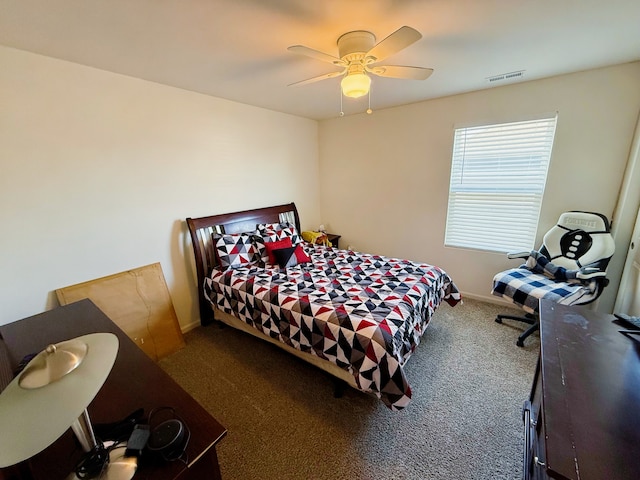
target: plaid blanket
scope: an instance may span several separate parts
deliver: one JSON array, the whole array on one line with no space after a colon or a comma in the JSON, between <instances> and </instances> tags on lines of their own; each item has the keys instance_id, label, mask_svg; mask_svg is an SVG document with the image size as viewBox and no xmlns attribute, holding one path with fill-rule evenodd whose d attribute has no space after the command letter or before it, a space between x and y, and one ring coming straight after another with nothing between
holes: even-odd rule
<instances>
[{"instance_id":1,"label":"plaid blanket","mask_svg":"<svg viewBox=\"0 0 640 480\"><path fill-rule=\"evenodd\" d=\"M375 394L390 408L396 410L406 407L410 402L411 390L402 367L415 350L436 308L444 300L453 306L461 300L458 289L443 270L431 265L365 254L305 243L304 248L312 261L284 269L251 265L233 269L215 270L205 281L205 292L213 306L235 316L267 335L299 350L326 359L352 374L359 389Z\"/></svg>"},{"instance_id":2,"label":"plaid blanket","mask_svg":"<svg viewBox=\"0 0 640 480\"><path fill-rule=\"evenodd\" d=\"M606 276L604 272L597 268L587 266L576 270L570 270L553 264L543 255L536 251L532 251L524 264L519 267L498 273L493 280L492 294L508 299L529 313L533 314L537 313L540 299L544 298L561 304L570 305L587 303L597 297L598 291L598 278Z\"/></svg>"}]
</instances>

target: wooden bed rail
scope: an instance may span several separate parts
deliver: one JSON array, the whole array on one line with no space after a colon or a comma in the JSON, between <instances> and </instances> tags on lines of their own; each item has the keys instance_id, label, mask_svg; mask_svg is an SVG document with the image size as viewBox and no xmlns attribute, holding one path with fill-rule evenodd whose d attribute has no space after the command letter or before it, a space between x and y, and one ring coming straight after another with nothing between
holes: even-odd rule
<instances>
[{"instance_id":1,"label":"wooden bed rail","mask_svg":"<svg viewBox=\"0 0 640 480\"><path fill-rule=\"evenodd\" d=\"M204 295L204 280L209 275L216 264L216 259L212 237L214 233L225 233L229 234L255 231L257 223L273 223L283 221L294 223L300 233L300 224L298 212L294 202L287 204L197 218L187 218L186 222L190 233L195 258L201 325L207 325L215 321L213 309L211 305Z\"/></svg>"}]
</instances>

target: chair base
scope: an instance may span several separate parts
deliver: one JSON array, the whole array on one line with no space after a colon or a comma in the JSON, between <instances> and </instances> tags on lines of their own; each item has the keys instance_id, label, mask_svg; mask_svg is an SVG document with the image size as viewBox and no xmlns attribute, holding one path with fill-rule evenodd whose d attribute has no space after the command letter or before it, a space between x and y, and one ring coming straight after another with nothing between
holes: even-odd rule
<instances>
[{"instance_id":1,"label":"chair base","mask_svg":"<svg viewBox=\"0 0 640 480\"><path fill-rule=\"evenodd\" d=\"M495 319L496 322L502 324L503 319L507 319L521 321L531 326L519 336L516 342L516 346L523 347L524 345L524 340L528 337L533 333L539 329L539 320L537 315L527 314L524 316L520 316L506 315L498 314Z\"/></svg>"}]
</instances>

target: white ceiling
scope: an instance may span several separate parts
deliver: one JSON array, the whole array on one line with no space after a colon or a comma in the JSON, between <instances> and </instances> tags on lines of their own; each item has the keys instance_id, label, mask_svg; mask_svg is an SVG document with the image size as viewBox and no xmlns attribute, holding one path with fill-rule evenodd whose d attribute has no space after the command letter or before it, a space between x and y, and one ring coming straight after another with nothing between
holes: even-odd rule
<instances>
[{"instance_id":1,"label":"white ceiling","mask_svg":"<svg viewBox=\"0 0 640 480\"><path fill-rule=\"evenodd\" d=\"M371 30L380 41L404 24L421 31L424 38L382 63L430 67L436 71L425 81L373 78L371 96L373 110L504 84L488 84L487 77L524 69L523 81L620 63L640 60L640 0L0 0L0 44L168 85L314 119L337 117L340 110L339 77L293 88L286 85L335 70L330 64L288 52L287 47L297 43L337 56L336 38L351 30ZM344 114L366 111L366 97L359 100L344 99Z\"/></svg>"}]
</instances>

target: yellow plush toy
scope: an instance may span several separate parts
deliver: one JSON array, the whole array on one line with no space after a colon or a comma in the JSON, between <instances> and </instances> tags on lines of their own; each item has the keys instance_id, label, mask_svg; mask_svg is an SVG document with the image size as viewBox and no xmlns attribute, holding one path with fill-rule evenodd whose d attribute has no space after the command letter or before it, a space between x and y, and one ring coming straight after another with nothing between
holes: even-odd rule
<instances>
[{"instance_id":1,"label":"yellow plush toy","mask_svg":"<svg viewBox=\"0 0 640 480\"><path fill-rule=\"evenodd\" d=\"M323 245L331 247L332 245L325 233L312 231L303 231L302 234L303 239L308 242L314 244Z\"/></svg>"}]
</instances>

